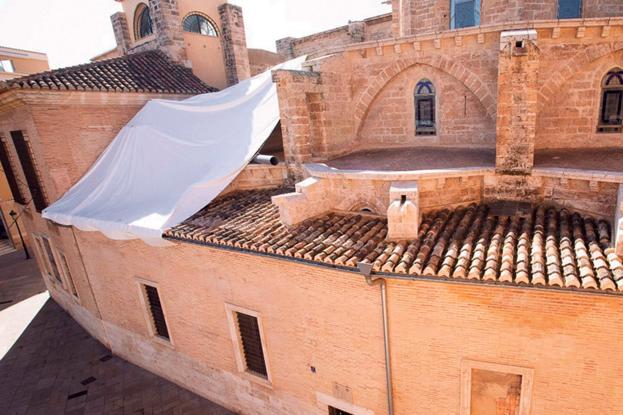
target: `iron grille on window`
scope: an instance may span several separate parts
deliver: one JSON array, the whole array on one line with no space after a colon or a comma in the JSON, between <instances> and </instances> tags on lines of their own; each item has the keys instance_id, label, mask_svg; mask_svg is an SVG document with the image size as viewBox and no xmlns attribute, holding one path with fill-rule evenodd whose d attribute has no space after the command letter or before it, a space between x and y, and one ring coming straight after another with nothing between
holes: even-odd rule
<instances>
[{"instance_id":1,"label":"iron grille on window","mask_svg":"<svg viewBox=\"0 0 623 415\"><path fill-rule=\"evenodd\" d=\"M191 14L184 19L183 23L183 27L184 31L193 33L197 33L202 35L215 37L219 35L214 24L209 20L205 17L199 14Z\"/></svg>"},{"instance_id":2,"label":"iron grille on window","mask_svg":"<svg viewBox=\"0 0 623 415\"><path fill-rule=\"evenodd\" d=\"M150 15L150 11L148 5L142 4L138 6L136 13L138 17L137 18L135 26L135 38L140 39L146 37L153 34L153 29L152 20Z\"/></svg>"},{"instance_id":3,"label":"iron grille on window","mask_svg":"<svg viewBox=\"0 0 623 415\"><path fill-rule=\"evenodd\" d=\"M11 136L20 161L33 202L37 211L40 212L48 206L43 191L35 166L31 150L21 131L11 131Z\"/></svg>"},{"instance_id":4,"label":"iron grille on window","mask_svg":"<svg viewBox=\"0 0 623 415\"><path fill-rule=\"evenodd\" d=\"M145 290L147 297L150 312L156 333L158 336L168 340L170 339L168 329L165 318L158 292L157 288L148 285L144 285Z\"/></svg>"},{"instance_id":5,"label":"iron grille on window","mask_svg":"<svg viewBox=\"0 0 623 415\"><path fill-rule=\"evenodd\" d=\"M416 86L415 93L415 104L416 126L416 135L434 135L436 132L435 117L435 90L432 82L426 79L422 79Z\"/></svg>"},{"instance_id":6,"label":"iron grille on window","mask_svg":"<svg viewBox=\"0 0 623 415\"><path fill-rule=\"evenodd\" d=\"M558 0L558 19L566 19L579 18L581 17L582 1L580 0Z\"/></svg>"},{"instance_id":7,"label":"iron grille on window","mask_svg":"<svg viewBox=\"0 0 623 415\"><path fill-rule=\"evenodd\" d=\"M267 371L263 352L261 335L260 334L258 319L256 317L237 312L237 319L240 336L243 348L245 362L247 370L262 377L267 377Z\"/></svg>"},{"instance_id":8,"label":"iron grille on window","mask_svg":"<svg viewBox=\"0 0 623 415\"><path fill-rule=\"evenodd\" d=\"M58 282L62 282L59 271L49 240L46 238L42 238L44 248L49 264L51 268L52 275Z\"/></svg>"},{"instance_id":9,"label":"iron grille on window","mask_svg":"<svg viewBox=\"0 0 623 415\"><path fill-rule=\"evenodd\" d=\"M598 128L598 132L620 132L623 126L623 70L617 68L609 71L602 81L602 98L600 116Z\"/></svg>"},{"instance_id":10,"label":"iron grille on window","mask_svg":"<svg viewBox=\"0 0 623 415\"><path fill-rule=\"evenodd\" d=\"M7 179L13 198L15 202L21 204L25 204L26 201L20 190L16 177L13 170L11 166L7 145L8 144L2 141L0 143L0 163L3 170Z\"/></svg>"},{"instance_id":11,"label":"iron grille on window","mask_svg":"<svg viewBox=\"0 0 623 415\"><path fill-rule=\"evenodd\" d=\"M69 266L66 258L64 254L63 253L59 253L59 255L64 272L68 282L71 293L76 297L78 297L78 295Z\"/></svg>"},{"instance_id":12,"label":"iron grille on window","mask_svg":"<svg viewBox=\"0 0 623 415\"><path fill-rule=\"evenodd\" d=\"M347 412L333 407L329 407L329 415L352 415L352 414Z\"/></svg>"}]
</instances>

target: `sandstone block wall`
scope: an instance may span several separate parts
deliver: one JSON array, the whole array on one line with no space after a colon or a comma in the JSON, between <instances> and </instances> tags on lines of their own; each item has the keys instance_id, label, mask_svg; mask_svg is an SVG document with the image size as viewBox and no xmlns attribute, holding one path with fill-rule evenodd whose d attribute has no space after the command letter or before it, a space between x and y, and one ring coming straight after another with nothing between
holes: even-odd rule
<instances>
[{"instance_id":1,"label":"sandstone block wall","mask_svg":"<svg viewBox=\"0 0 623 415\"><path fill-rule=\"evenodd\" d=\"M233 85L250 77L251 73L247 48L242 8L228 3L225 3L219 6L219 11L222 29L222 44L228 85Z\"/></svg>"}]
</instances>

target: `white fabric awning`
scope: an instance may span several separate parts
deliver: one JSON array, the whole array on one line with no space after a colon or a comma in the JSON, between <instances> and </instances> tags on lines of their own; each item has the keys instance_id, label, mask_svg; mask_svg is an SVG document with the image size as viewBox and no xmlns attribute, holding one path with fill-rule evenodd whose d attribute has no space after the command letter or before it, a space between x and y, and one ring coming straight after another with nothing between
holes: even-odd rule
<instances>
[{"instance_id":1,"label":"white fabric awning","mask_svg":"<svg viewBox=\"0 0 623 415\"><path fill-rule=\"evenodd\" d=\"M201 95L182 101L152 100L123 128L83 178L60 199L43 211L43 217L63 225L72 225L84 231L100 231L109 238L118 240L141 239L152 245L168 245L162 238L162 231L178 224L208 204L223 191L251 160L275 128L279 120L279 108L276 88L270 70L220 92ZM305 56L271 69L300 69Z\"/></svg>"}]
</instances>

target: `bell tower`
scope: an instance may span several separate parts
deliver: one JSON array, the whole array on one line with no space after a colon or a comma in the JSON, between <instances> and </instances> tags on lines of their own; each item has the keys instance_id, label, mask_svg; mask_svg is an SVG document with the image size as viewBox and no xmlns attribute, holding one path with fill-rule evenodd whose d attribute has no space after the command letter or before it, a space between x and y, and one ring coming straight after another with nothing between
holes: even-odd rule
<instances>
[{"instance_id":1,"label":"bell tower","mask_svg":"<svg viewBox=\"0 0 623 415\"><path fill-rule=\"evenodd\" d=\"M117 44L117 52L121 55L136 53L148 50L160 50L175 62L189 67L195 75L211 86L221 89L234 84L250 77L250 69L242 9L224 0L116 0L122 5L123 11L114 14L111 18Z\"/></svg>"}]
</instances>

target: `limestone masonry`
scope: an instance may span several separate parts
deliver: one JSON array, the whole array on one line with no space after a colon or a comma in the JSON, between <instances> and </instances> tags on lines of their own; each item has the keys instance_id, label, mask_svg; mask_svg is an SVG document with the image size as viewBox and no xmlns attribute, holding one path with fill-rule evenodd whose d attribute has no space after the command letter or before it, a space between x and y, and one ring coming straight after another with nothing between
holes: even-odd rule
<instances>
[{"instance_id":1,"label":"limestone masonry","mask_svg":"<svg viewBox=\"0 0 623 415\"><path fill-rule=\"evenodd\" d=\"M387 13L310 36L277 40L276 53L247 48L243 9L227 2L208 0L118 0L124 10L111 18L118 47L81 66L44 72L0 82L0 154L7 197L0 200L2 217L15 209L52 297L113 353L241 414L417 415L617 415L623 413L623 141L623 0L391 0ZM82 177L118 132L149 99L180 99L225 88L285 60L305 54L307 58L302 71L276 70L271 73L278 90L281 121L260 152L281 157L279 166L250 164L218 199L163 235L172 246L158 249L139 241L117 241L41 219L41 209L57 200Z\"/></svg>"}]
</instances>

